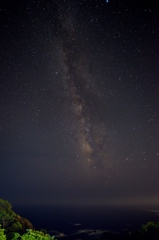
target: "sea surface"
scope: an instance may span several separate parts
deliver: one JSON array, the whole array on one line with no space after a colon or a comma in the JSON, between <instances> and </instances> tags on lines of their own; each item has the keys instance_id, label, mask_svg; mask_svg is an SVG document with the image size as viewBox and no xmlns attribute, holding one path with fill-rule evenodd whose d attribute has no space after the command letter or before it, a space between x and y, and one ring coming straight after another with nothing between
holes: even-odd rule
<instances>
[{"instance_id":1,"label":"sea surface","mask_svg":"<svg viewBox=\"0 0 159 240\"><path fill-rule=\"evenodd\" d=\"M134 231L140 228L141 225L149 221L159 221L159 212L151 209L146 209L130 207L126 207L90 206L85 207L81 206L15 206L14 211L23 217L28 219L33 225L37 229L46 229L50 234L55 236L58 240L59 238L84 239L89 239L94 238L99 239L101 234L106 231L121 233L125 231Z\"/></svg>"}]
</instances>

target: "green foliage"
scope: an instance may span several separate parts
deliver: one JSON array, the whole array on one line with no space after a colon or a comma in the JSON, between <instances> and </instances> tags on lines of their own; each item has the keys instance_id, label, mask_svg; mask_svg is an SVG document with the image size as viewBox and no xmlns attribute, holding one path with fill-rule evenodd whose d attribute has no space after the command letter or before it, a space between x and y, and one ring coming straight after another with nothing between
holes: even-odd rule
<instances>
[{"instance_id":1,"label":"green foliage","mask_svg":"<svg viewBox=\"0 0 159 240\"><path fill-rule=\"evenodd\" d=\"M45 229L40 229L39 231L43 232L43 233L47 234L47 230Z\"/></svg>"},{"instance_id":2,"label":"green foliage","mask_svg":"<svg viewBox=\"0 0 159 240\"><path fill-rule=\"evenodd\" d=\"M45 229L44 229L40 231L29 229L27 229L25 233L23 235L19 234L22 233L23 227L23 222L22 224L19 220L19 218L25 220L26 222L26 219L24 219L17 215L12 209L12 205L6 200L0 199L0 222L2 225L2 230L0 226L0 240L55 240L55 238L54 237L49 235Z\"/></svg>"},{"instance_id":3,"label":"green foliage","mask_svg":"<svg viewBox=\"0 0 159 240\"><path fill-rule=\"evenodd\" d=\"M21 223L17 221L15 221L11 226L9 229L10 232L21 232L23 228L23 227Z\"/></svg>"},{"instance_id":4,"label":"green foliage","mask_svg":"<svg viewBox=\"0 0 159 240\"><path fill-rule=\"evenodd\" d=\"M48 234L43 233L45 232L29 229L27 229L27 232L21 236L21 240L55 240L54 236L52 237Z\"/></svg>"},{"instance_id":5,"label":"green foliage","mask_svg":"<svg viewBox=\"0 0 159 240\"><path fill-rule=\"evenodd\" d=\"M0 223L1 223L3 228L7 226L12 222L13 222L15 215L14 211L12 209L12 205L6 200L0 199Z\"/></svg>"},{"instance_id":6,"label":"green foliage","mask_svg":"<svg viewBox=\"0 0 159 240\"><path fill-rule=\"evenodd\" d=\"M0 224L1 222L3 229L4 227L7 232L21 232L23 228L22 224L18 221L16 216L18 215L12 210L12 205L6 200L0 199Z\"/></svg>"},{"instance_id":7,"label":"green foliage","mask_svg":"<svg viewBox=\"0 0 159 240\"><path fill-rule=\"evenodd\" d=\"M144 225L142 225L140 230L138 231L141 233L145 233L155 230L159 230L159 222L156 223L152 221L151 221L149 222L148 222Z\"/></svg>"},{"instance_id":8,"label":"green foliage","mask_svg":"<svg viewBox=\"0 0 159 240\"><path fill-rule=\"evenodd\" d=\"M16 232L10 232L12 233L8 233L7 236L7 240L20 240L21 238L20 234Z\"/></svg>"},{"instance_id":9,"label":"green foliage","mask_svg":"<svg viewBox=\"0 0 159 240\"><path fill-rule=\"evenodd\" d=\"M14 218L14 214L12 213L13 212L4 207L3 209L3 205L0 205L0 223L1 223L3 228L7 226L12 222L13 222Z\"/></svg>"},{"instance_id":10,"label":"green foliage","mask_svg":"<svg viewBox=\"0 0 159 240\"><path fill-rule=\"evenodd\" d=\"M0 209L4 209L7 213L9 213L13 212L12 207L12 206L7 200L1 199L0 200Z\"/></svg>"},{"instance_id":11,"label":"green foliage","mask_svg":"<svg viewBox=\"0 0 159 240\"><path fill-rule=\"evenodd\" d=\"M25 233L22 235L18 234L20 233L15 232L7 233L7 237L5 234L5 230L0 228L0 240L55 240L55 237L53 236L48 235L50 234L45 234L44 232L35 230L27 229L26 233Z\"/></svg>"},{"instance_id":12,"label":"green foliage","mask_svg":"<svg viewBox=\"0 0 159 240\"><path fill-rule=\"evenodd\" d=\"M6 240L6 236L4 232L5 230L1 228L1 224L0 226L0 240Z\"/></svg>"}]
</instances>

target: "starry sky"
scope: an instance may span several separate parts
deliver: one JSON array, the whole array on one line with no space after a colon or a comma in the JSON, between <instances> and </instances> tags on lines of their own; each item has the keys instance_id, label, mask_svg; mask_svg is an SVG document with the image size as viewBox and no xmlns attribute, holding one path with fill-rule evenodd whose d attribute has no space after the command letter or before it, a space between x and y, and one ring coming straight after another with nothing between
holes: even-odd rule
<instances>
[{"instance_id":1,"label":"starry sky","mask_svg":"<svg viewBox=\"0 0 159 240\"><path fill-rule=\"evenodd\" d=\"M159 202L159 81L159 70L158 66L159 58L159 26L157 6L154 1L98 0L56 0L15 1L3 0L0 5L1 30L0 47L0 172L0 180L1 198L9 200L12 204L89 204L154 204Z\"/></svg>"}]
</instances>

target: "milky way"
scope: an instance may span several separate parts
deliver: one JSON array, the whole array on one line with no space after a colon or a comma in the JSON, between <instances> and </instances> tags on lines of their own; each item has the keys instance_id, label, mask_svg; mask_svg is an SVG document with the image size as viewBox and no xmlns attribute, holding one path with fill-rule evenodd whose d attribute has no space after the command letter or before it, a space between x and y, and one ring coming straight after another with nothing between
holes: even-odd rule
<instances>
[{"instance_id":1,"label":"milky way","mask_svg":"<svg viewBox=\"0 0 159 240\"><path fill-rule=\"evenodd\" d=\"M2 36L0 40L1 46L0 105L0 171L1 197L15 203L40 203L79 202L104 202L108 199L115 202L131 200L135 198L144 201L148 199L158 201L159 154L158 144L159 126L158 111L159 107L158 54L158 13L155 1L121 1L87 0L28 1L20 1L16 4L12 1L2 1L0 12Z\"/></svg>"},{"instance_id":2,"label":"milky way","mask_svg":"<svg viewBox=\"0 0 159 240\"><path fill-rule=\"evenodd\" d=\"M64 13L60 7L59 14L59 19L60 29L59 33L60 37L60 44L59 49L61 49L61 63L62 69L64 73L64 80L67 95L70 100L72 110L72 114L74 118L73 125L74 123L74 137L76 137L80 147L82 156L84 163L88 170L93 171L103 171L103 169L107 169L112 165L111 154L112 154L110 138L108 136L108 132L106 128L106 124L102 123L99 119L99 112L96 118L97 113L94 109L94 105L96 109L101 104L99 95L98 96L96 87L93 86L95 81L92 76L89 69L89 64L86 60L85 52L84 51L77 32L78 30L76 26L74 16L72 16L71 11L65 12Z\"/></svg>"}]
</instances>

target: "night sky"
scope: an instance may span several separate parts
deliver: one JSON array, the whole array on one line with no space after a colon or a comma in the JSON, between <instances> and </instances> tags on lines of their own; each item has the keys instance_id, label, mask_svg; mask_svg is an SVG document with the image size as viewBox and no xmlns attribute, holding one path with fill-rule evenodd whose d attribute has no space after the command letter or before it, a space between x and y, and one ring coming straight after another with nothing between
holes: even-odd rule
<instances>
[{"instance_id":1,"label":"night sky","mask_svg":"<svg viewBox=\"0 0 159 240\"><path fill-rule=\"evenodd\" d=\"M154 204L159 202L159 64L159 32L158 7L156 1L98 0L56 0L17 1L2 0L0 6L0 28L1 32L0 43L0 174L0 198L6 199L14 204L111 204Z\"/></svg>"}]
</instances>

